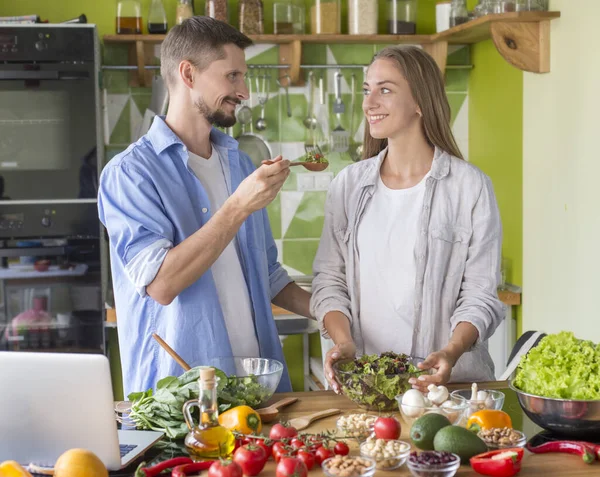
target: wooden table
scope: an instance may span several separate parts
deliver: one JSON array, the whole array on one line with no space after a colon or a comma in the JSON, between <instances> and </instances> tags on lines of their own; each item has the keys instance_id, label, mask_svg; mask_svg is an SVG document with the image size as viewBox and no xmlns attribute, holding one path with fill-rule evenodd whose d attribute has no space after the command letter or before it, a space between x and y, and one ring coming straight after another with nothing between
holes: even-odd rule
<instances>
[{"instance_id":1,"label":"wooden table","mask_svg":"<svg viewBox=\"0 0 600 477\"><path fill-rule=\"evenodd\" d=\"M600 476L600 461L590 465L586 465L579 456L560 454L552 454L534 455L525 450L525 456L522 463L522 469L519 476L560 476L567 477L590 476ZM344 413L361 412L354 403L343 396L339 396L330 391L320 391L316 392L290 393L274 395L272 402L285 397L298 397L299 399L296 403L284 409L281 415L281 420L287 420L331 408L338 408ZM340 416L333 416L316 422L302 433L316 433L336 428L336 421ZM389 472L377 471L375 475L383 477L388 475L401 476L410 476L411 474L405 464L399 469ZM259 476L263 477L275 477L275 464L271 459ZM480 388L485 389L503 389L507 387L505 382L481 383ZM456 475L459 476L479 476L468 465L462 465ZM403 422L401 439L410 442L409 435L410 427ZM308 476L315 476L324 475L320 468L315 467ZM352 454L358 454L358 447L356 443L349 441ZM469 385L449 385L450 390L468 387ZM269 427L267 424L262 432L267 433ZM399 412L394 415L401 420Z\"/></svg>"}]
</instances>

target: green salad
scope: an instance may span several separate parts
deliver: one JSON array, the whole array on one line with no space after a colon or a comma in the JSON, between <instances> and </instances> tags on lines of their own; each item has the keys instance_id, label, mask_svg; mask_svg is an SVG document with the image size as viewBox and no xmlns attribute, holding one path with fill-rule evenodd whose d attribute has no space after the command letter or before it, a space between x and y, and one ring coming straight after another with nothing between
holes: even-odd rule
<instances>
[{"instance_id":1,"label":"green salad","mask_svg":"<svg viewBox=\"0 0 600 477\"><path fill-rule=\"evenodd\" d=\"M537 346L530 350L528 354L521 358L514 381L514 386L527 393L552 398L582 400L600 400L600 346L590 341L578 339L570 332L562 332L545 336Z\"/></svg>"},{"instance_id":2,"label":"green salad","mask_svg":"<svg viewBox=\"0 0 600 477\"><path fill-rule=\"evenodd\" d=\"M144 392L130 393L127 399L132 402L129 417L139 429L162 431L170 438L177 439L185 437L188 431L183 415L182 409L185 402L199 397L199 386L198 382L201 366L189 370L179 377L170 376L160 380L157 384L155 394L151 388ZM215 368L216 374L218 378L217 393L219 412L223 412L232 407L243 405L247 405L254 408L258 406L271 395L271 391L258 382L258 377L254 375L243 377L228 376L222 371Z\"/></svg>"},{"instance_id":3,"label":"green salad","mask_svg":"<svg viewBox=\"0 0 600 477\"><path fill-rule=\"evenodd\" d=\"M412 362L412 358L405 354L398 354L391 352L387 352L380 355L364 355L348 362L337 365L339 380L343 391L350 399L371 409L383 411L391 410L398 406L394 398L412 388L408 381L412 377L417 376L425 372L418 369Z\"/></svg>"}]
</instances>

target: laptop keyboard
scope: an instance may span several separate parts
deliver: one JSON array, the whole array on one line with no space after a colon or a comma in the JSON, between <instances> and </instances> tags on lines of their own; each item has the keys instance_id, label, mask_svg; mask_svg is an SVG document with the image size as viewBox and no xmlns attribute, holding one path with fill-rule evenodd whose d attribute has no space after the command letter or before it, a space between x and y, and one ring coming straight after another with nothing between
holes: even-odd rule
<instances>
[{"instance_id":1,"label":"laptop keyboard","mask_svg":"<svg viewBox=\"0 0 600 477\"><path fill-rule=\"evenodd\" d=\"M120 456L123 457L138 446L136 445L130 445L120 444Z\"/></svg>"}]
</instances>

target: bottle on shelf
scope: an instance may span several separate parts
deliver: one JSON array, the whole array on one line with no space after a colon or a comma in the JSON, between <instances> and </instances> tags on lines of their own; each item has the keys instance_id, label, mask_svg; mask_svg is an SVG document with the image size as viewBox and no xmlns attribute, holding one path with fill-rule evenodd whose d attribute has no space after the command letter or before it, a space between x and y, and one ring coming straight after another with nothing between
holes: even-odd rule
<instances>
[{"instance_id":1,"label":"bottle on shelf","mask_svg":"<svg viewBox=\"0 0 600 477\"><path fill-rule=\"evenodd\" d=\"M148 21L148 33L153 34L166 34L168 29L167 19L165 9L162 0L152 0L152 2L149 10Z\"/></svg>"},{"instance_id":2,"label":"bottle on shelf","mask_svg":"<svg viewBox=\"0 0 600 477\"><path fill-rule=\"evenodd\" d=\"M194 16L194 12L192 2L192 0L179 0L176 9L176 24L181 24L185 20L190 17Z\"/></svg>"},{"instance_id":3,"label":"bottle on shelf","mask_svg":"<svg viewBox=\"0 0 600 477\"><path fill-rule=\"evenodd\" d=\"M235 439L232 432L219 424L218 417L217 390L217 380L214 367L201 368L199 383L200 391L198 399L187 401L183 407L183 413L189 431L184 442L189 453L195 458L214 459L225 458L233 452L235 445ZM199 407L200 412L199 423L195 426L190 410L194 406Z\"/></svg>"},{"instance_id":4,"label":"bottle on shelf","mask_svg":"<svg viewBox=\"0 0 600 477\"><path fill-rule=\"evenodd\" d=\"M466 4L466 0L452 0L450 15L450 26L451 28L456 26L467 22L470 20L469 15Z\"/></svg>"},{"instance_id":5,"label":"bottle on shelf","mask_svg":"<svg viewBox=\"0 0 600 477\"><path fill-rule=\"evenodd\" d=\"M116 30L116 34L142 34L142 19L140 2L137 0L120 0L117 5Z\"/></svg>"},{"instance_id":6,"label":"bottle on shelf","mask_svg":"<svg viewBox=\"0 0 600 477\"><path fill-rule=\"evenodd\" d=\"M274 18L274 34L305 34L305 6L303 0L284 0L282 1L276 1L273 6Z\"/></svg>"},{"instance_id":7,"label":"bottle on shelf","mask_svg":"<svg viewBox=\"0 0 600 477\"><path fill-rule=\"evenodd\" d=\"M246 35L259 35L264 34L264 9L262 0L239 0L239 30Z\"/></svg>"},{"instance_id":8,"label":"bottle on shelf","mask_svg":"<svg viewBox=\"0 0 600 477\"><path fill-rule=\"evenodd\" d=\"M229 17L228 4L227 0L206 0L205 7L205 15L224 22L229 24Z\"/></svg>"},{"instance_id":9,"label":"bottle on shelf","mask_svg":"<svg viewBox=\"0 0 600 477\"><path fill-rule=\"evenodd\" d=\"M416 33L416 24L417 0L388 0L388 17L387 21L389 34L406 35L411 35Z\"/></svg>"}]
</instances>

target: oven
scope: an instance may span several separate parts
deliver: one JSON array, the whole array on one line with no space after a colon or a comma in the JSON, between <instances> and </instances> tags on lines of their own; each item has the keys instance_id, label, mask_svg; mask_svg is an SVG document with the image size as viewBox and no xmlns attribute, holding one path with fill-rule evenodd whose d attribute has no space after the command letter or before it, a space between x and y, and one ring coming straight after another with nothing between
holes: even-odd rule
<instances>
[{"instance_id":1,"label":"oven","mask_svg":"<svg viewBox=\"0 0 600 477\"><path fill-rule=\"evenodd\" d=\"M104 352L104 331L103 292L107 268L96 202L99 173L104 152L101 139L99 97L99 44L95 25L35 25L0 26L0 350L23 350L81 352Z\"/></svg>"}]
</instances>

